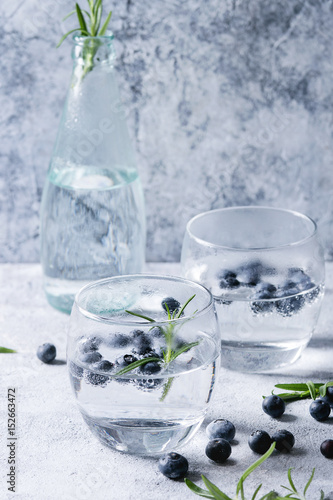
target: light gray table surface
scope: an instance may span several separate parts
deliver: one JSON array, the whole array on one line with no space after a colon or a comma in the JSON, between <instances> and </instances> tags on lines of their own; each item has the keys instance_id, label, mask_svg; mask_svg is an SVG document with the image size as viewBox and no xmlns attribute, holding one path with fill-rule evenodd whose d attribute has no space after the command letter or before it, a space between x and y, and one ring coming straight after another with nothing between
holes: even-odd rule
<instances>
[{"instance_id":1,"label":"light gray table surface","mask_svg":"<svg viewBox=\"0 0 333 500\"><path fill-rule=\"evenodd\" d=\"M102 445L90 432L84 423L76 407L69 383L65 361L66 333L69 317L55 310L47 303L42 288L42 272L38 264L2 264L0 268L0 345L17 349L18 354L0 354L0 499L107 500L194 499L195 495L181 482L168 480L158 471L157 459L131 456L114 451ZM287 469L292 466L295 483L302 489L315 466L316 472L306 498L310 500L320 500L319 490L323 488L327 498L333 498L333 460L324 459L319 450L322 440L333 437L333 417L323 424L311 418L308 411L309 399L290 404L282 418L276 421L264 414L261 408L262 395L268 395L276 383L312 380L319 383L333 379L333 310L332 303L333 281L333 263L327 266L326 293L317 329L309 345L300 359L293 366L268 374L247 375L222 369L214 399L204 424L192 441L182 449L190 464L188 477L203 486L199 474L204 474L230 496L234 495L237 481L243 471L258 458L248 447L247 440L251 430L264 429L270 433L281 428L289 429L295 435L296 445L290 454L273 454L245 483L246 499L250 499L255 487L262 482L262 495L272 487L282 493L281 484L287 485ZM235 424L237 433L231 456L224 465L215 465L206 458L204 451L206 444L205 426L214 418L227 418ZM17 416L16 477L16 494L7 491L6 475L9 471L7 439L7 387L15 387L17 392L16 409ZM57 363L49 365L42 364L36 357L36 348L47 341L53 342L58 349ZM156 264L147 264L147 270L155 274L180 274L179 264Z\"/></svg>"}]
</instances>

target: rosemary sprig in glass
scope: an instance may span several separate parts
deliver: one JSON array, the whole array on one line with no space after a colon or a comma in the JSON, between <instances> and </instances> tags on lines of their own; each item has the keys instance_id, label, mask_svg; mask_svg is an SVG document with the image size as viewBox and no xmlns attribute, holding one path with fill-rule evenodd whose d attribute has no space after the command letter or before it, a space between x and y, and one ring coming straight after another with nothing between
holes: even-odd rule
<instances>
[{"instance_id":1,"label":"rosemary sprig in glass","mask_svg":"<svg viewBox=\"0 0 333 500\"><path fill-rule=\"evenodd\" d=\"M82 37L89 37L84 41L83 54L84 66L81 78L82 79L94 68L94 58L100 45L100 40L97 38L104 36L108 27L112 15L112 11L109 12L103 24L101 25L103 10L103 0L87 0L89 11L80 8L77 2L74 9L62 20L64 21L71 16L75 14L77 15L79 26L63 35L57 46L58 48L66 38L71 34L78 31Z\"/></svg>"},{"instance_id":2,"label":"rosemary sprig in glass","mask_svg":"<svg viewBox=\"0 0 333 500\"><path fill-rule=\"evenodd\" d=\"M120 376L132 371L137 368L149 362L157 362L167 366L183 353L198 345L199 341L188 343L183 345L178 349L173 349L175 334L175 330L178 324L178 320L182 315L188 304L194 299L195 295L194 295L188 299L183 306L171 313L167 304L165 304L168 316L168 323L163 328L160 324L158 327L165 338L166 348L163 352L163 358L153 357L144 358L131 363L127 366L116 373L115 376ZM163 392L160 401L163 401L166 397L172 385L174 377L170 377L164 385ZM126 310L126 313L140 318L152 323L157 323L155 320L149 317L132 311Z\"/></svg>"}]
</instances>

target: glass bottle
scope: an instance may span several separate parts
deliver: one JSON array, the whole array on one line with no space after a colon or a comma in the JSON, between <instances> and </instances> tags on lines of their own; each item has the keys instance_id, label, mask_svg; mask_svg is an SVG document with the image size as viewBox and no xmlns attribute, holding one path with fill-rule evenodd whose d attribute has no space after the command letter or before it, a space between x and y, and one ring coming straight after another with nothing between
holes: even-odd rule
<instances>
[{"instance_id":1,"label":"glass bottle","mask_svg":"<svg viewBox=\"0 0 333 500\"><path fill-rule=\"evenodd\" d=\"M144 261L145 243L145 221L143 193L137 171L136 164L120 99L113 65L115 57L113 45L113 35L98 37L73 36L73 57L74 63L72 76L43 192L41 211L41 257L46 295L50 305L69 314L77 291L88 282L115 275L141 273Z\"/></svg>"}]
</instances>

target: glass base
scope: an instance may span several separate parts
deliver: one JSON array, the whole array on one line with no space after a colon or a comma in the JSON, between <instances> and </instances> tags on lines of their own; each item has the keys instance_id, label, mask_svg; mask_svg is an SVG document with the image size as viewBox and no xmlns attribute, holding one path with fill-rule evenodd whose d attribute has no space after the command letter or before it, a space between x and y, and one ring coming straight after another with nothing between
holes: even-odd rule
<instances>
[{"instance_id":1,"label":"glass base","mask_svg":"<svg viewBox=\"0 0 333 500\"><path fill-rule=\"evenodd\" d=\"M119 451L132 454L144 456L154 456L173 451L186 444L198 430L203 420L190 423L185 421L183 425L161 420L129 419L116 420L91 418L82 412L83 418L92 432L102 443Z\"/></svg>"},{"instance_id":2,"label":"glass base","mask_svg":"<svg viewBox=\"0 0 333 500\"><path fill-rule=\"evenodd\" d=\"M292 364L298 359L310 340L308 337L307 339L289 344L285 344L243 343L228 341L222 341L221 346L221 367L235 371L253 373L270 371Z\"/></svg>"}]
</instances>

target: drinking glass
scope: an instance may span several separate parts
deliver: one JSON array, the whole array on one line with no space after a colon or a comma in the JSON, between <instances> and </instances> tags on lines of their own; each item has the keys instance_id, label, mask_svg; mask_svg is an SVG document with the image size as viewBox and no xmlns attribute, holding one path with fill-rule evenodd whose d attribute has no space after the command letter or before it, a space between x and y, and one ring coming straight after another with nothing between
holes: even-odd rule
<instances>
[{"instance_id":1,"label":"drinking glass","mask_svg":"<svg viewBox=\"0 0 333 500\"><path fill-rule=\"evenodd\" d=\"M143 455L156 455L176 449L189 441L201 425L211 400L219 370L220 336L214 302L210 292L199 284L177 277L138 275L130 275L104 279L87 285L77 294L71 315L68 339L67 354L70 378L80 412L92 432L104 443L120 451Z\"/></svg>"},{"instance_id":2,"label":"drinking glass","mask_svg":"<svg viewBox=\"0 0 333 500\"><path fill-rule=\"evenodd\" d=\"M201 283L209 289L214 297L219 320L222 340L221 362L223 366L229 369L247 372L267 371L287 365L297 360L308 343L317 322L324 291L324 257L322 248L318 240L316 224L308 216L292 211L276 208L248 206L219 209L199 214L188 222L183 244L181 260L183 276Z\"/></svg>"}]
</instances>

